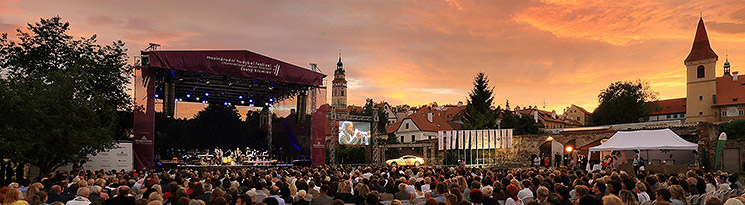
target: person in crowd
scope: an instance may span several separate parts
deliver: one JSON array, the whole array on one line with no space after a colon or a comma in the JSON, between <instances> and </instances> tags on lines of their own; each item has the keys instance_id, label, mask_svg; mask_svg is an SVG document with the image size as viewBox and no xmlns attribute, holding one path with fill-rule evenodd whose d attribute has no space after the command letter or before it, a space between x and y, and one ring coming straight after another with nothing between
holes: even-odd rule
<instances>
[{"instance_id":1,"label":"person in crowd","mask_svg":"<svg viewBox=\"0 0 745 205\"><path fill-rule=\"evenodd\" d=\"M18 189L14 188L10 188L5 194L5 197L2 204L5 205L27 205L28 203L27 201L19 199L21 198L21 193Z\"/></svg>"},{"instance_id":2,"label":"person in crowd","mask_svg":"<svg viewBox=\"0 0 745 205\"><path fill-rule=\"evenodd\" d=\"M623 190L619 192L619 197L622 201L624 205L639 205L639 202L636 197L636 194L635 194L628 190Z\"/></svg>"},{"instance_id":3,"label":"person in crowd","mask_svg":"<svg viewBox=\"0 0 745 205\"><path fill-rule=\"evenodd\" d=\"M86 187L82 187L77 189L77 196L73 199L67 202L66 205L88 205L92 202L88 199L88 197L90 193L89 189Z\"/></svg>"},{"instance_id":4,"label":"person in crowd","mask_svg":"<svg viewBox=\"0 0 745 205\"><path fill-rule=\"evenodd\" d=\"M705 203L707 205L723 205L723 204L722 200L717 197L714 196L710 196L706 198Z\"/></svg>"},{"instance_id":5,"label":"person in crowd","mask_svg":"<svg viewBox=\"0 0 745 205\"><path fill-rule=\"evenodd\" d=\"M672 203L671 200L672 196L671 192L667 189L663 188L658 188L655 192L655 202L660 201L668 202Z\"/></svg>"},{"instance_id":6,"label":"person in crowd","mask_svg":"<svg viewBox=\"0 0 745 205\"><path fill-rule=\"evenodd\" d=\"M522 188L523 189L519 191L518 196L520 199L524 199L530 197L534 197L534 195L531 189L529 188L533 185L532 184L529 180L526 179L521 182Z\"/></svg>"},{"instance_id":7,"label":"person in crowd","mask_svg":"<svg viewBox=\"0 0 745 205\"><path fill-rule=\"evenodd\" d=\"M131 195L132 192L129 186L124 185L118 187L117 195L106 200L104 204L109 205L131 205L135 204L135 197Z\"/></svg>"},{"instance_id":8,"label":"person in crowd","mask_svg":"<svg viewBox=\"0 0 745 205\"><path fill-rule=\"evenodd\" d=\"M518 187L513 184L511 184L507 186L506 189L507 198L505 202L505 205L521 205L523 204L521 198L518 197Z\"/></svg>"},{"instance_id":9,"label":"person in crowd","mask_svg":"<svg viewBox=\"0 0 745 205\"><path fill-rule=\"evenodd\" d=\"M544 186L540 186L536 191L536 199L538 203L545 204L545 201L548 196L550 193L548 189Z\"/></svg>"},{"instance_id":10,"label":"person in crowd","mask_svg":"<svg viewBox=\"0 0 745 205\"><path fill-rule=\"evenodd\" d=\"M312 199L311 204L313 205L317 205L330 204L335 200L329 196L327 194L330 188L329 185L325 184L323 184L320 188L319 196L316 196Z\"/></svg>"},{"instance_id":11,"label":"person in crowd","mask_svg":"<svg viewBox=\"0 0 745 205\"><path fill-rule=\"evenodd\" d=\"M618 197L615 195L607 195L609 196L604 196L602 199L603 204L606 205L624 205L623 201Z\"/></svg>"},{"instance_id":12,"label":"person in crowd","mask_svg":"<svg viewBox=\"0 0 745 205\"><path fill-rule=\"evenodd\" d=\"M75 197L68 195L69 194L63 192L63 188L59 185L54 185L50 188L50 192L48 196L48 203L59 202L65 203L70 200L71 200Z\"/></svg>"},{"instance_id":13,"label":"person in crowd","mask_svg":"<svg viewBox=\"0 0 745 205\"><path fill-rule=\"evenodd\" d=\"M413 199L413 195L406 191L406 184L402 183L401 182L398 186L398 188L400 191L394 194L394 198L400 200L409 200Z\"/></svg>"}]
</instances>

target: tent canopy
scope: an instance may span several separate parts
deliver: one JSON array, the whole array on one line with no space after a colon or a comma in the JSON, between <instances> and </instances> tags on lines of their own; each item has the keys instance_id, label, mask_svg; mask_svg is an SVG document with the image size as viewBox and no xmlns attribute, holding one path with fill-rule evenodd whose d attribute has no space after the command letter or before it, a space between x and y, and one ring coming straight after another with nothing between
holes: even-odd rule
<instances>
[{"instance_id":1,"label":"tent canopy","mask_svg":"<svg viewBox=\"0 0 745 205\"><path fill-rule=\"evenodd\" d=\"M658 130L650 130L628 131L620 131L616 133L606 142L598 146L590 147L589 151L593 152L598 151L613 151L636 150L695 150L699 149L697 144L686 141L669 129L662 129Z\"/></svg>"}]
</instances>

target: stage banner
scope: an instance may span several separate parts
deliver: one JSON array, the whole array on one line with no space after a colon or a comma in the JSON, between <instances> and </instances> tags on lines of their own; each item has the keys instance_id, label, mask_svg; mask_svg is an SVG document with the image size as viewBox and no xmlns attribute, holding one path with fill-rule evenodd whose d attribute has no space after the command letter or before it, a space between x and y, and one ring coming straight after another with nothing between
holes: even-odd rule
<instances>
[{"instance_id":1,"label":"stage banner","mask_svg":"<svg viewBox=\"0 0 745 205\"><path fill-rule=\"evenodd\" d=\"M133 129L134 133L133 145L132 146L134 160L134 169L141 170L153 168L154 138L154 129L155 107L154 91L155 85L155 72L153 68L145 67L136 67L135 72L134 95L135 93L134 104L134 125Z\"/></svg>"},{"instance_id":2,"label":"stage banner","mask_svg":"<svg viewBox=\"0 0 745 205\"><path fill-rule=\"evenodd\" d=\"M312 141L311 156L312 166L325 166L326 144L326 139L328 120L326 116L327 112L330 107L326 105L321 107L313 114L312 121Z\"/></svg>"},{"instance_id":3,"label":"stage banner","mask_svg":"<svg viewBox=\"0 0 745 205\"><path fill-rule=\"evenodd\" d=\"M203 51L195 50L191 51L153 51L149 52L149 66L174 70L197 72L256 79L306 85L320 86L323 82L323 74L253 52L245 50L201 50Z\"/></svg>"},{"instance_id":4,"label":"stage banner","mask_svg":"<svg viewBox=\"0 0 745 205\"><path fill-rule=\"evenodd\" d=\"M132 170L133 168L132 143L118 143L115 148L104 152L99 152L95 155L88 155L88 161L83 166L84 169L89 170Z\"/></svg>"},{"instance_id":5,"label":"stage banner","mask_svg":"<svg viewBox=\"0 0 745 205\"><path fill-rule=\"evenodd\" d=\"M512 135L513 137L513 129L507 129L507 133L506 137L508 142L507 143L506 149L507 148L512 148L513 139Z\"/></svg>"},{"instance_id":6,"label":"stage banner","mask_svg":"<svg viewBox=\"0 0 745 205\"><path fill-rule=\"evenodd\" d=\"M450 137L449 138L447 141L448 149L453 149L454 134L453 130L449 130L451 131L448 131Z\"/></svg>"},{"instance_id":7,"label":"stage banner","mask_svg":"<svg viewBox=\"0 0 745 205\"><path fill-rule=\"evenodd\" d=\"M437 135L438 141L438 150L442 150L444 149L443 146L443 139L444 141L443 135L444 131L438 131Z\"/></svg>"},{"instance_id":8,"label":"stage banner","mask_svg":"<svg viewBox=\"0 0 745 205\"><path fill-rule=\"evenodd\" d=\"M476 149L477 141L476 142L477 138L477 131L475 130L470 130L470 137L471 141L470 142L471 146L470 148L472 149Z\"/></svg>"}]
</instances>

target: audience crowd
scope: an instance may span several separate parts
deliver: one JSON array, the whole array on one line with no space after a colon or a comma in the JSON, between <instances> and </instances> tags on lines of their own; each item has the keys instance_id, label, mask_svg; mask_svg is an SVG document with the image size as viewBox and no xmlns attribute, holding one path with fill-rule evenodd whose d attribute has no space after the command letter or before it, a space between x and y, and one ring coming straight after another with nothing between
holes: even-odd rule
<instances>
[{"instance_id":1,"label":"audience crowd","mask_svg":"<svg viewBox=\"0 0 745 205\"><path fill-rule=\"evenodd\" d=\"M705 173L696 169L678 174L656 174L644 172L636 175L620 171L600 171L588 172L581 170L551 169L505 169L450 167L341 166L317 167L260 167L213 169L206 170L180 169L140 171L79 171L69 172L59 171L45 176L36 182L24 181L0 188L0 204L5 205L179 205L196 205L297 204L301 205L336 204L393 204L458 205L465 204L504 205L569 205L573 204L586 205L604 204L615 205L663 204L682 205L700 204L698 199L708 205L743 205L745 199L742 195L745 191L737 176L724 173Z\"/></svg>"}]
</instances>

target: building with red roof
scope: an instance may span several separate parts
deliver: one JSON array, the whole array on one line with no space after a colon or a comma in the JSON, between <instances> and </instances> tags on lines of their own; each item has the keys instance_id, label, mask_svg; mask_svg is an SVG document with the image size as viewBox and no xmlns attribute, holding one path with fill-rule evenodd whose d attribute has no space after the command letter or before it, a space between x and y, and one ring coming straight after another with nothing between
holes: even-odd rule
<instances>
[{"instance_id":1,"label":"building with red roof","mask_svg":"<svg viewBox=\"0 0 745 205\"><path fill-rule=\"evenodd\" d=\"M648 117L647 121L651 122L660 121L676 120L685 121L686 107L686 98L677 98L671 99L661 100L650 102L648 107L649 109Z\"/></svg>"}]
</instances>

